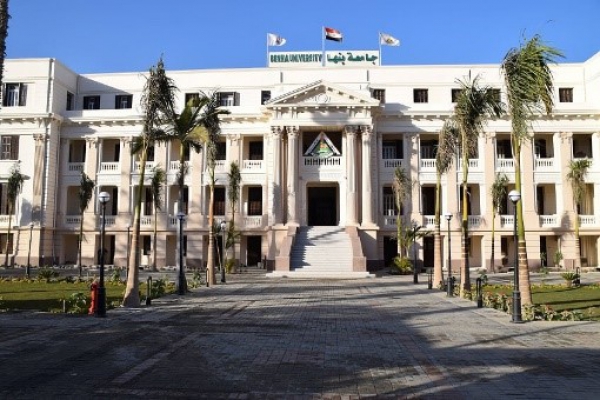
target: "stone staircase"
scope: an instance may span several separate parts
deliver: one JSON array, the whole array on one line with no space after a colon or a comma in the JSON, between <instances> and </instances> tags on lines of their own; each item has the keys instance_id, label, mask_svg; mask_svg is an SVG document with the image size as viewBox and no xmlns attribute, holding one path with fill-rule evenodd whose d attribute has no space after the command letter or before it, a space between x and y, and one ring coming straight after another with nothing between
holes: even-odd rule
<instances>
[{"instance_id":1,"label":"stone staircase","mask_svg":"<svg viewBox=\"0 0 600 400\"><path fill-rule=\"evenodd\" d=\"M290 271L282 272L277 275L293 278L325 278L338 279L363 278L371 276L367 271L359 272L353 271L353 253L351 240L344 227L334 226L313 226L311 227L300 227L297 232L290 256Z\"/></svg>"}]
</instances>

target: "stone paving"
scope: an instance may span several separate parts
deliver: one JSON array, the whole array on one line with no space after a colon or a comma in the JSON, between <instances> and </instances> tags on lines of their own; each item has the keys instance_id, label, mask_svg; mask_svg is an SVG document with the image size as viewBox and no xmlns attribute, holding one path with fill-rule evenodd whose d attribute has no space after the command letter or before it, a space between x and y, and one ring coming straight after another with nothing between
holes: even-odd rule
<instances>
[{"instance_id":1,"label":"stone paving","mask_svg":"<svg viewBox=\"0 0 600 400\"><path fill-rule=\"evenodd\" d=\"M107 318L27 313L0 314L0 398L107 398L308 399L416 398L433 399L596 399L600 390L600 324L589 322L536 322L512 324L509 315L490 309L477 309L471 301L445 297L445 293L427 289L426 284L413 285L411 277L388 276L356 280L310 280L266 279L263 270L254 270L249 273L229 276L227 284L211 288L200 288L183 297L172 296L154 301L151 307L109 310Z\"/></svg>"}]
</instances>

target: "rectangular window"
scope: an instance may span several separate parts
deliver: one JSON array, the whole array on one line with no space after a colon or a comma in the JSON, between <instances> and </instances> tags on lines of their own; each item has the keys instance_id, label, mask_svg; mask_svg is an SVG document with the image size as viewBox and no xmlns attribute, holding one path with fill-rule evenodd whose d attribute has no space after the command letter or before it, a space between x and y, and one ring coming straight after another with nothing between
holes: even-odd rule
<instances>
[{"instance_id":1,"label":"rectangular window","mask_svg":"<svg viewBox=\"0 0 600 400\"><path fill-rule=\"evenodd\" d=\"M3 215L9 215L7 196L7 183L1 183L0 186L0 214Z\"/></svg>"},{"instance_id":2,"label":"rectangular window","mask_svg":"<svg viewBox=\"0 0 600 400\"><path fill-rule=\"evenodd\" d=\"M372 89L372 96L373 98L378 100L382 103L385 103L386 100L385 95L385 89Z\"/></svg>"},{"instance_id":3,"label":"rectangular window","mask_svg":"<svg viewBox=\"0 0 600 400\"><path fill-rule=\"evenodd\" d=\"M128 94L129 95L116 95L115 98L115 109L131 109L132 107L132 95Z\"/></svg>"},{"instance_id":4,"label":"rectangular window","mask_svg":"<svg viewBox=\"0 0 600 400\"><path fill-rule=\"evenodd\" d=\"M216 145L217 154L216 155L216 160L226 160L227 151L226 146L226 142L222 141L224 142L217 142Z\"/></svg>"},{"instance_id":5,"label":"rectangular window","mask_svg":"<svg viewBox=\"0 0 600 400\"><path fill-rule=\"evenodd\" d=\"M393 190L391 186L384 186L383 189L383 212L385 216L389 216L398 215L397 208L395 202Z\"/></svg>"},{"instance_id":6,"label":"rectangular window","mask_svg":"<svg viewBox=\"0 0 600 400\"><path fill-rule=\"evenodd\" d=\"M143 214L143 215L148 216L153 214L153 203L152 188L150 187L146 187L145 186L144 191Z\"/></svg>"},{"instance_id":7,"label":"rectangular window","mask_svg":"<svg viewBox=\"0 0 600 400\"><path fill-rule=\"evenodd\" d=\"M83 109L88 110L95 110L100 109L100 96L84 96L83 99Z\"/></svg>"},{"instance_id":8,"label":"rectangular window","mask_svg":"<svg viewBox=\"0 0 600 400\"><path fill-rule=\"evenodd\" d=\"M414 103L428 103L428 89L414 89L413 92L413 99Z\"/></svg>"},{"instance_id":9,"label":"rectangular window","mask_svg":"<svg viewBox=\"0 0 600 400\"><path fill-rule=\"evenodd\" d=\"M182 212L187 215L189 211L189 188L185 185L182 189Z\"/></svg>"},{"instance_id":10,"label":"rectangular window","mask_svg":"<svg viewBox=\"0 0 600 400\"><path fill-rule=\"evenodd\" d=\"M69 92L67 92L66 107L66 109L67 111L72 110L74 109L74 105L75 97L73 93Z\"/></svg>"},{"instance_id":11,"label":"rectangular window","mask_svg":"<svg viewBox=\"0 0 600 400\"><path fill-rule=\"evenodd\" d=\"M263 142L261 141L252 141L254 142L249 142L249 159L252 160L263 160Z\"/></svg>"},{"instance_id":12,"label":"rectangular window","mask_svg":"<svg viewBox=\"0 0 600 400\"><path fill-rule=\"evenodd\" d=\"M85 162L86 154L86 144L84 140L72 140L69 145L69 155L68 162L73 163L78 163Z\"/></svg>"},{"instance_id":13,"label":"rectangular window","mask_svg":"<svg viewBox=\"0 0 600 400\"><path fill-rule=\"evenodd\" d=\"M188 105L188 103L198 101L200 98L200 94L198 93L185 93L185 105Z\"/></svg>"},{"instance_id":14,"label":"rectangular window","mask_svg":"<svg viewBox=\"0 0 600 400\"><path fill-rule=\"evenodd\" d=\"M19 160L19 136L15 135L4 135L0 137L0 160Z\"/></svg>"},{"instance_id":15,"label":"rectangular window","mask_svg":"<svg viewBox=\"0 0 600 400\"><path fill-rule=\"evenodd\" d=\"M271 91L269 90L265 90L261 91L261 104L263 104L263 105L271 99Z\"/></svg>"},{"instance_id":16,"label":"rectangular window","mask_svg":"<svg viewBox=\"0 0 600 400\"><path fill-rule=\"evenodd\" d=\"M501 90L496 88L491 88L493 89L490 89L493 99L498 103L502 102L501 101Z\"/></svg>"},{"instance_id":17,"label":"rectangular window","mask_svg":"<svg viewBox=\"0 0 600 400\"><path fill-rule=\"evenodd\" d=\"M573 101L573 88L559 88L559 101L563 103L572 103Z\"/></svg>"},{"instance_id":18,"label":"rectangular window","mask_svg":"<svg viewBox=\"0 0 600 400\"><path fill-rule=\"evenodd\" d=\"M403 159L403 140L386 140L382 142L382 159Z\"/></svg>"},{"instance_id":19,"label":"rectangular window","mask_svg":"<svg viewBox=\"0 0 600 400\"><path fill-rule=\"evenodd\" d=\"M142 236L143 255L145 255L147 256L151 254L152 246L152 237L148 235L146 235Z\"/></svg>"},{"instance_id":20,"label":"rectangular window","mask_svg":"<svg viewBox=\"0 0 600 400\"><path fill-rule=\"evenodd\" d=\"M155 147L152 145L147 148L147 161L155 161Z\"/></svg>"},{"instance_id":21,"label":"rectangular window","mask_svg":"<svg viewBox=\"0 0 600 400\"><path fill-rule=\"evenodd\" d=\"M7 107L24 106L26 105L27 91L27 85L23 83L6 83L4 86L3 106Z\"/></svg>"},{"instance_id":22,"label":"rectangular window","mask_svg":"<svg viewBox=\"0 0 600 400\"><path fill-rule=\"evenodd\" d=\"M214 190L214 215L218 215L221 216L226 214L225 190L225 188L223 187L215 187Z\"/></svg>"},{"instance_id":23,"label":"rectangular window","mask_svg":"<svg viewBox=\"0 0 600 400\"><path fill-rule=\"evenodd\" d=\"M262 187L248 187L248 216L257 216L262 215Z\"/></svg>"},{"instance_id":24,"label":"rectangular window","mask_svg":"<svg viewBox=\"0 0 600 400\"><path fill-rule=\"evenodd\" d=\"M2 233L1 235L0 233L0 254L5 254L7 239L7 237L9 241L8 246L8 254L12 254L13 252L13 240L14 236L11 232L10 237L6 233Z\"/></svg>"},{"instance_id":25,"label":"rectangular window","mask_svg":"<svg viewBox=\"0 0 600 400\"><path fill-rule=\"evenodd\" d=\"M462 89L454 88L455 89L451 89L451 101L452 103L456 103L460 94Z\"/></svg>"},{"instance_id":26,"label":"rectangular window","mask_svg":"<svg viewBox=\"0 0 600 400\"><path fill-rule=\"evenodd\" d=\"M239 106L240 104L240 97L239 93L235 92L218 92L217 94L217 98L220 106L226 107L235 106Z\"/></svg>"}]
</instances>

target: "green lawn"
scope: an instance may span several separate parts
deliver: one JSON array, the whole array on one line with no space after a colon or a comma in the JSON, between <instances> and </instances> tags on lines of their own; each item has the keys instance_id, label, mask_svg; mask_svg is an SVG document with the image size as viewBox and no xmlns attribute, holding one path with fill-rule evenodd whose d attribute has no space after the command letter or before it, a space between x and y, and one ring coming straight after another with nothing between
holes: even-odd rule
<instances>
[{"instance_id":1,"label":"green lawn","mask_svg":"<svg viewBox=\"0 0 600 400\"><path fill-rule=\"evenodd\" d=\"M73 293L83 293L87 298L89 307L90 289L90 283L84 282L68 283L64 281L47 283L38 281L0 281L0 310L27 310L50 311L62 311L62 299L69 299ZM122 300L125 289L125 284L106 283L107 305L118 304Z\"/></svg>"},{"instance_id":2,"label":"green lawn","mask_svg":"<svg viewBox=\"0 0 600 400\"><path fill-rule=\"evenodd\" d=\"M563 285L536 285L532 287L532 293L533 301L536 306L550 306L555 312L560 312L565 310L582 312L584 320L600 320L600 286L596 285L586 285L579 287L567 287ZM512 286L505 286L494 285L483 287L484 292L499 293L503 293L512 298Z\"/></svg>"}]
</instances>

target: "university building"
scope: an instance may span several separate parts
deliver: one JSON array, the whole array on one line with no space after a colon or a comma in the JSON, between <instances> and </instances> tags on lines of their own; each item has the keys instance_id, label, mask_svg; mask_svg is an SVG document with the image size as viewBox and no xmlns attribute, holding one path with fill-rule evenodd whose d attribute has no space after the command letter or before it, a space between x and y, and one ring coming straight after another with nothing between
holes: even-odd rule
<instances>
[{"instance_id":1,"label":"university building","mask_svg":"<svg viewBox=\"0 0 600 400\"><path fill-rule=\"evenodd\" d=\"M392 192L393 170L402 166L415 182L408 205L401 210L408 223L415 222L433 231L436 172L435 155L440 128L452 112L459 79L480 74L482 83L497 89L502 100L506 100L500 65L378 65L379 52L328 53L324 61L318 53L271 53L270 65L263 68L167 71L179 89L178 105L200 92L217 92L222 105L231 112L223 118L216 169L215 220L234 220L241 235L234 254L243 264L254 265L266 259L269 269L281 274L310 270L315 271L363 273L388 264L396 253L395 222L398 215ZM108 264L125 267L130 249L130 234L140 167L130 152L132 138L142 131L141 97L146 72L78 74L55 59L7 59L0 114L0 252L8 241L9 263L25 264L30 256L32 265L76 264L80 221L78 193L82 170L96 182L95 194L84 216L83 265L98 264L100 222L99 192L109 192L110 200L106 206L106 247ZM580 210L582 266L595 267L599 265L600 207L600 148L600 52L585 62L554 65L555 109L551 116L540 115L532 124L531 137L522 152L523 184L522 196L530 267L539 268L544 254L550 267L555 253L563 253L562 267L570 268L575 260L574 204L567 176L569 161L579 158L593 159L587 179L587 193ZM146 168L147 177L158 164L168 173L161 208L156 214L148 188L144 193L141 223L142 266L149 264L155 249L158 267L176 265L177 212L186 213L183 241L187 268L205 265L208 251L208 178L205 152L189 154L182 211L177 209L178 144L159 144L152 149ZM496 261L490 262L493 218L490 188L499 172L508 176L508 190L515 188L510 119L503 118L488 123L469 164L469 265L495 270L513 265L513 205L506 198L495 221ZM450 231L454 269L460 264L460 197L461 167L456 163L442 179L442 213L453 213L453 220L442 224L444 256ZM6 180L16 163L27 177L13 216L7 213ZM242 176L239 202L232 211L227 195L229 165L238 162ZM413 250L420 265L433 266L433 236L421 238ZM158 228L156 249L151 248L155 220Z\"/></svg>"}]
</instances>

